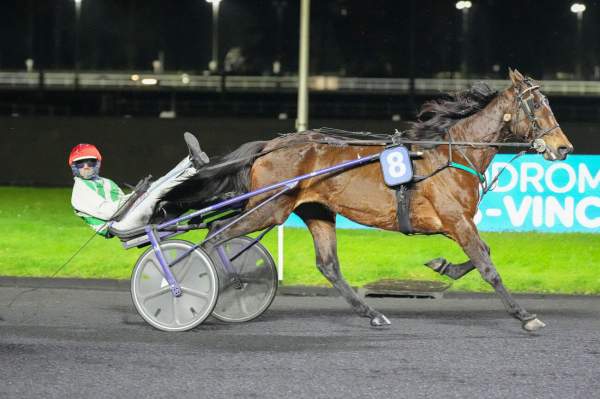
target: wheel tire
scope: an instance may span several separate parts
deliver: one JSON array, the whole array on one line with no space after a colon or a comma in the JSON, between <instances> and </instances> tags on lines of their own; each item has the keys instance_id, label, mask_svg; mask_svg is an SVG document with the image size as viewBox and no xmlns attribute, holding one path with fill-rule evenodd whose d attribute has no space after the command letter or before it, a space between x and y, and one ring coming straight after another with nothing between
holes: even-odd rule
<instances>
[{"instance_id":1,"label":"wheel tire","mask_svg":"<svg viewBox=\"0 0 600 399\"><path fill-rule=\"evenodd\" d=\"M233 286L219 257L216 248L211 248L209 253L216 267L220 282L219 291L219 297L213 313L214 317L224 322L233 323L245 322L255 319L267 310L271 304L276 294L278 285L278 277L275 263L266 248L259 243L255 243L252 247L231 262L233 266L238 273L243 287L239 290ZM222 244L226 254L231 257L252 242L252 238L243 236L233 239Z\"/></svg>"},{"instance_id":2,"label":"wheel tire","mask_svg":"<svg viewBox=\"0 0 600 399\"><path fill-rule=\"evenodd\" d=\"M174 297L166 280L163 276L162 268L151 246L140 256L133 269L131 280L131 291L132 299L137 311L144 320L157 329L164 331L186 331L195 327L200 324L212 313L218 297L218 276L211 258L200 248L195 249L185 258L171 267L172 271L182 290L182 296ZM169 240L160 244L164 255L167 262L171 262L190 250L194 244L181 240Z\"/></svg>"}]
</instances>

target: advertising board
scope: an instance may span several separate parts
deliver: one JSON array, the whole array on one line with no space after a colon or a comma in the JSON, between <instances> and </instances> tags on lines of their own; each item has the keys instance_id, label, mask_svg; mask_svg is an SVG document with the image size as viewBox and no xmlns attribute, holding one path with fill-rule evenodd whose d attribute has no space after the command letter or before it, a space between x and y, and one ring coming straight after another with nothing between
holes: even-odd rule
<instances>
[{"instance_id":1,"label":"advertising board","mask_svg":"<svg viewBox=\"0 0 600 399\"><path fill-rule=\"evenodd\" d=\"M488 181L502 171L493 189L486 194L481 202L475 221L480 231L507 231L571 232L600 233L600 155L570 155L565 161L549 162L539 155L525 155L509 163L514 156L510 154L497 154L485 173ZM338 215L337 228L362 228L366 227ZM293 214L284 225L291 227L302 227L304 223Z\"/></svg>"}]
</instances>

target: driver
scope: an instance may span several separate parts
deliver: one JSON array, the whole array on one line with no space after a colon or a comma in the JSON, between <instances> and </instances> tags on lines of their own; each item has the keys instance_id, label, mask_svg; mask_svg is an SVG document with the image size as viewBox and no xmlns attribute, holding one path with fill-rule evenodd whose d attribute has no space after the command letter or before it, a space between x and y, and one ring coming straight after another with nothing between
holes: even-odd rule
<instances>
[{"instance_id":1,"label":"driver","mask_svg":"<svg viewBox=\"0 0 600 399\"><path fill-rule=\"evenodd\" d=\"M112 180L99 176L102 157L97 148L91 144L78 144L71 150L68 161L74 177L74 183L71 200L75 213L99 234L109 238L108 230L109 222L117 212L134 193L126 195ZM156 205L164 195L175 187L196 174L201 167L209 162L209 158L201 149L196 137L186 131L184 138L189 150L189 155L180 162L169 172L159 179L153 182L139 198L135 199L133 204L119 220L110 223L112 229L124 231L144 226L152 216Z\"/></svg>"}]
</instances>

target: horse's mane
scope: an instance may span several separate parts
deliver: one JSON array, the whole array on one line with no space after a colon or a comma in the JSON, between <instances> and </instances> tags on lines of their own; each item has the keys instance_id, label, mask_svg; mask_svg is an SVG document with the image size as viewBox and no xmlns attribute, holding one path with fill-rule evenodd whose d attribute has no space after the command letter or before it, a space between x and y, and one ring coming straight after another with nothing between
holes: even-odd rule
<instances>
[{"instance_id":1,"label":"horse's mane","mask_svg":"<svg viewBox=\"0 0 600 399\"><path fill-rule=\"evenodd\" d=\"M460 92L452 94L448 94L443 98L426 102L421 108L417 116L417 121L412 123L411 128L405 132L405 137L414 140L440 140L447 132L450 128L460 120L476 113L487 106L498 95L498 91L494 90L484 82L476 82L470 89Z\"/></svg>"},{"instance_id":2,"label":"horse's mane","mask_svg":"<svg viewBox=\"0 0 600 399\"><path fill-rule=\"evenodd\" d=\"M441 140L450 128L459 121L478 112L487 106L492 100L498 96L498 92L484 82L477 82L467 90L451 94L446 94L441 98L424 103L417 116L417 121L411 123L411 128L400 133L403 139L416 140ZM289 133L279 135L292 141L318 141L320 135L320 141L332 145L347 145L352 144L361 145L362 140L385 143L392 143L393 134L380 134L368 132L359 132L324 127L311 131ZM431 147L429 144L422 147Z\"/></svg>"}]
</instances>

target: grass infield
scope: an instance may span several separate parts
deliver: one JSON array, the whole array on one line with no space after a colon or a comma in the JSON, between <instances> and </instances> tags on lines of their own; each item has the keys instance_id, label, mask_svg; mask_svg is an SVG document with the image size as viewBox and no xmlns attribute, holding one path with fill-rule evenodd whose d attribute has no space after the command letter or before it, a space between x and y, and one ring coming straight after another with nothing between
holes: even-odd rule
<instances>
[{"instance_id":1,"label":"grass infield","mask_svg":"<svg viewBox=\"0 0 600 399\"><path fill-rule=\"evenodd\" d=\"M73 212L70 206L70 189L52 189L0 187L0 276L50 276L91 237L92 231ZM567 293L572 294L600 294L600 234L482 233L483 237L492 249L492 258L507 287L514 292ZM422 264L437 257L444 257L455 263L464 262L466 257L454 242L441 236L417 236L409 237L396 233L373 230L338 230L338 250L343 274L352 285L361 285L382 278L417 279L453 281L435 273ZM145 249L123 250L118 238L107 240L97 235L56 277L107 278L128 279L136 259ZM308 230L287 228L285 232L285 267L283 284L329 285L315 267L313 243ZM492 291L475 271L453 283L451 290L459 291ZM276 254L276 232L270 232L262 242L272 253ZM199 241L205 232L193 232L180 237L194 241Z\"/></svg>"}]
</instances>

